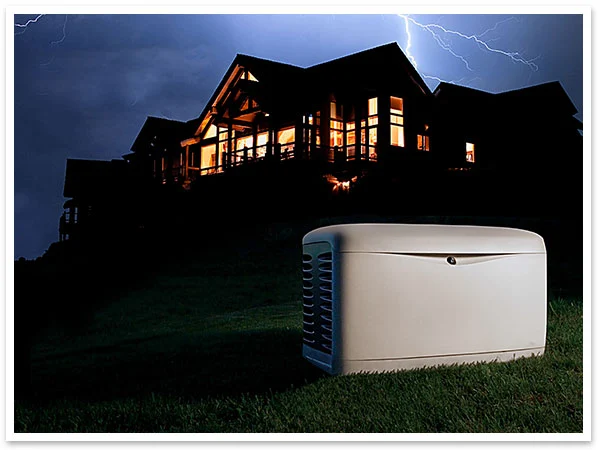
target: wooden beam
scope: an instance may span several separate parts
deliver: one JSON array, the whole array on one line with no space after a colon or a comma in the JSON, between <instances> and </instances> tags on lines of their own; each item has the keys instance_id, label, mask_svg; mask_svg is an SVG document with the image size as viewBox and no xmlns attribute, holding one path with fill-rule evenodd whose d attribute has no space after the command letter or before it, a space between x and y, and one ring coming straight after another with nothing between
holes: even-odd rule
<instances>
[{"instance_id":1,"label":"wooden beam","mask_svg":"<svg viewBox=\"0 0 600 450\"><path fill-rule=\"evenodd\" d=\"M196 144L200 142L201 141L201 137L200 136L197 136L181 141L180 145L182 146L180 147L185 147L187 146Z\"/></svg>"}]
</instances>

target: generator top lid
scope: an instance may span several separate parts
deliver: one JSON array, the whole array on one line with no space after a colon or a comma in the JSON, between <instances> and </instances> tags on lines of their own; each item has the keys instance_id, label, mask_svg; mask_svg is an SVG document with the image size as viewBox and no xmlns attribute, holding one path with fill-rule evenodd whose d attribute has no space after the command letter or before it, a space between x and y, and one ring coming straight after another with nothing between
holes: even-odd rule
<instances>
[{"instance_id":1,"label":"generator top lid","mask_svg":"<svg viewBox=\"0 0 600 450\"><path fill-rule=\"evenodd\" d=\"M520 253L546 253L543 237L526 230L510 228L459 225L405 224L370 224L351 224L327 226L313 230L304 236L303 244L322 242L330 243L334 251L343 252L435 254L497 254Z\"/></svg>"}]
</instances>

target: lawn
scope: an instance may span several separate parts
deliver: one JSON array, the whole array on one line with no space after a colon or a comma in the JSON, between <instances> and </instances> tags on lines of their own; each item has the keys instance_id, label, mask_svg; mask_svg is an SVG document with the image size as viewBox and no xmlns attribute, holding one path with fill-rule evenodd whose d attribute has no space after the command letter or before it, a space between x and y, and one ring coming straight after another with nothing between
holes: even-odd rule
<instances>
[{"instance_id":1,"label":"lawn","mask_svg":"<svg viewBox=\"0 0 600 450\"><path fill-rule=\"evenodd\" d=\"M300 249L294 236L275 236L252 249L205 252L202 256L171 262L144 282L119 292L117 299L97 306L83 327L48 326L32 348L32 393L28 399L18 400L15 409L15 432L503 432L583 432L583 364L582 299L576 295L551 295L548 310L548 336L545 356L506 363L455 366L382 374L366 374L330 377L302 359Z\"/></svg>"}]
</instances>

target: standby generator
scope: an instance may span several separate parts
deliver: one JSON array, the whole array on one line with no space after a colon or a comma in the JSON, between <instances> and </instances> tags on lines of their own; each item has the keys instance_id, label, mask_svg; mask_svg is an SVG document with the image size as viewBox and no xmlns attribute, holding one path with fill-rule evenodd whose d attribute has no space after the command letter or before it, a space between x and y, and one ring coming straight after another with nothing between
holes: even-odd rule
<instances>
[{"instance_id":1,"label":"standby generator","mask_svg":"<svg viewBox=\"0 0 600 450\"><path fill-rule=\"evenodd\" d=\"M544 353L546 334L546 250L543 238L533 232L508 228L467 226L394 224L350 224L324 227L312 231L303 237L302 273L303 277L303 357L330 374L385 371L461 363L510 360Z\"/></svg>"}]
</instances>

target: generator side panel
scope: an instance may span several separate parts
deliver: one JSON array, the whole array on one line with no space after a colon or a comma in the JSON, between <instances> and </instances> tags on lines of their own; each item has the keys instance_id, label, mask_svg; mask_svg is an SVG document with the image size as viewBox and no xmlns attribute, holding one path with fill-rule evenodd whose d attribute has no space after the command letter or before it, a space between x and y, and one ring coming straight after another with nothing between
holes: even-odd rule
<instances>
[{"instance_id":1,"label":"generator side panel","mask_svg":"<svg viewBox=\"0 0 600 450\"><path fill-rule=\"evenodd\" d=\"M539 353L545 348L546 331L546 254L454 256L451 264L447 255L413 255L358 253L344 253L340 270L340 352L345 362L405 359L417 359L497 353L516 351Z\"/></svg>"},{"instance_id":2,"label":"generator side panel","mask_svg":"<svg viewBox=\"0 0 600 450\"><path fill-rule=\"evenodd\" d=\"M338 309L336 305L338 301L337 281L339 277L339 264L330 243L324 242L303 245L302 269L303 279L303 356L312 363L329 373L334 374L339 372L339 344Z\"/></svg>"}]
</instances>

